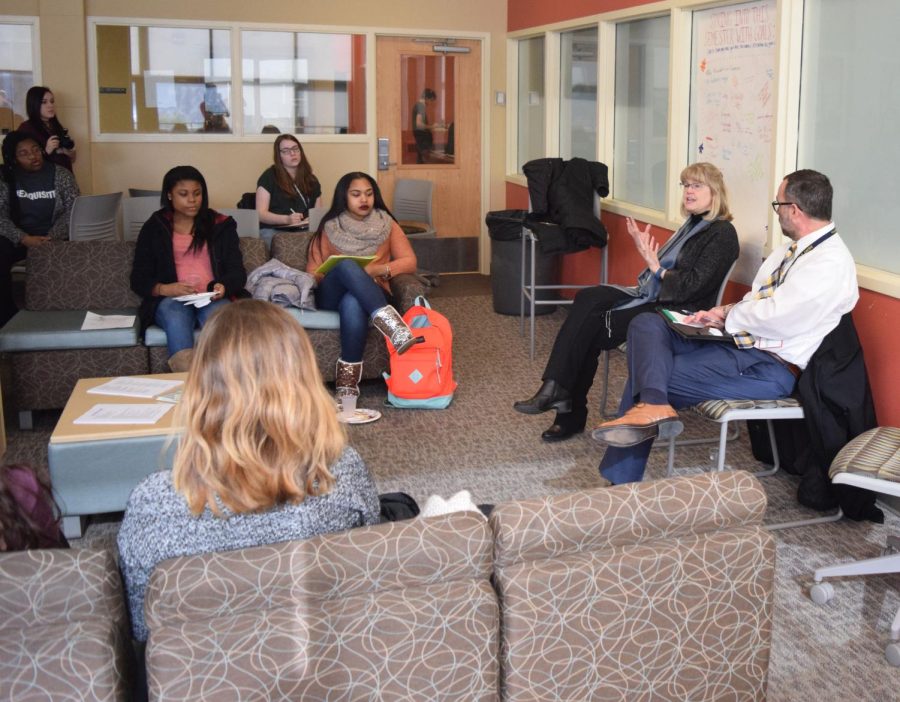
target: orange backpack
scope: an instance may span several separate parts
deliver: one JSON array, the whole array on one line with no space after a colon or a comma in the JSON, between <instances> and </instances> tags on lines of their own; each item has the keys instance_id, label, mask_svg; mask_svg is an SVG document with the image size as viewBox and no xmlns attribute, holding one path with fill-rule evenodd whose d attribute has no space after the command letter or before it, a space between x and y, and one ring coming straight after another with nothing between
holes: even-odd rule
<instances>
[{"instance_id":1,"label":"orange backpack","mask_svg":"<svg viewBox=\"0 0 900 702\"><path fill-rule=\"evenodd\" d=\"M454 391L457 386L452 374L452 330L449 322L445 316L433 310L427 300L421 296L416 298L414 305L404 314L403 318L415 335L424 337L425 341L414 345L402 355L397 354L390 341L386 342L390 357L390 374L384 373L388 391L387 402L396 407L442 409L447 407L452 400Z\"/></svg>"}]
</instances>

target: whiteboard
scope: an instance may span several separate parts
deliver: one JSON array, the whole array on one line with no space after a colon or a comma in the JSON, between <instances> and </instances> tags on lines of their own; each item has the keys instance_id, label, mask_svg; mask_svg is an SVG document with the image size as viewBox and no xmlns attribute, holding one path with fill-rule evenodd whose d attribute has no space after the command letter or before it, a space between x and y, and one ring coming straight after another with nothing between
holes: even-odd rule
<instances>
[{"instance_id":1,"label":"whiteboard","mask_svg":"<svg viewBox=\"0 0 900 702\"><path fill-rule=\"evenodd\" d=\"M693 23L690 124L689 129L689 162L710 161L723 172L730 206L741 245L741 255L732 279L750 284L761 261L767 237L768 208L774 194L770 190L772 179L771 149L775 123L775 38L776 0L761 0L693 12Z\"/></svg>"}]
</instances>

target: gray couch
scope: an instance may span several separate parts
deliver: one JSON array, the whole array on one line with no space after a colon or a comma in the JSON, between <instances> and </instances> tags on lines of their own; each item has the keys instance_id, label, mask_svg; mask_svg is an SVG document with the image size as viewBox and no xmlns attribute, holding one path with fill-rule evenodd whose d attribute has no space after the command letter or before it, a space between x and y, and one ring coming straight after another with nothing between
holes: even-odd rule
<instances>
[{"instance_id":1,"label":"gray couch","mask_svg":"<svg viewBox=\"0 0 900 702\"><path fill-rule=\"evenodd\" d=\"M51 700L55 702L71 700L110 702L129 699L130 684L128 624L119 573L112 552L82 548L78 550L42 550L0 554L0 699L20 702Z\"/></svg>"},{"instance_id":2,"label":"gray couch","mask_svg":"<svg viewBox=\"0 0 900 702\"><path fill-rule=\"evenodd\" d=\"M32 410L63 408L78 378L168 372L165 332L152 325L141 342L137 321L130 329L80 331L85 312L135 314L140 300L130 289L130 272L135 249L132 241L56 242L29 251L25 287L25 306L0 332L0 351L10 354L13 384L4 393L12 397L24 429L30 426ZM324 380L332 382L339 351L338 316L333 312L302 313L293 309L294 315L308 330ZM273 241L273 254L286 264L304 270L310 234L278 234ZM379 333L373 330L366 347L364 378L377 378L389 368L386 346ZM392 281L393 294L402 313L416 296L424 293L424 287L414 276L402 275ZM260 239L241 238L240 245L248 273L267 260L264 244Z\"/></svg>"},{"instance_id":3,"label":"gray couch","mask_svg":"<svg viewBox=\"0 0 900 702\"><path fill-rule=\"evenodd\" d=\"M381 525L254 549L173 559L160 565L151 576L144 609L150 633L147 658L151 697L160 700L196 699L203 693L216 700L263 699L554 700L765 700L771 637L775 558L774 539L760 524L767 500L757 480L745 472L700 475L500 504L488 521L469 512Z\"/></svg>"},{"instance_id":4,"label":"gray couch","mask_svg":"<svg viewBox=\"0 0 900 702\"><path fill-rule=\"evenodd\" d=\"M766 496L755 477L741 471L706 474L499 504L487 522L480 514L463 513L385 524L257 548L171 559L155 568L146 593L145 616L150 632L146 655L151 700L281 700L623 700L764 701L772 631L775 549L773 536L761 526ZM116 699L124 645L118 637L123 609L121 595L115 596L109 558L94 576L99 557L78 552L53 551L0 556L0 699ZM102 583L86 602L85 581Z\"/></svg>"}]
</instances>

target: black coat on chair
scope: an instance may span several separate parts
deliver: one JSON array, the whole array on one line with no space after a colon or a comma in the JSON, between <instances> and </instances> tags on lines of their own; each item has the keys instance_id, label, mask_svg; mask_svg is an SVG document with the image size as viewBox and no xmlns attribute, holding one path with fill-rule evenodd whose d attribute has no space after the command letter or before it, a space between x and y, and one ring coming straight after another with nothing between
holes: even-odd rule
<instances>
[{"instance_id":1,"label":"black coat on chair","mask_svg":"<svg viewBox=\"0 0 900 702\"><path fill-rule=\"evenodd\" d=\"M804 421L808 436L808 450L800 458L800 465L796 466L802 474L797 498L800 503L816 509L827 509L838 504L850 519L883 522L883 513L874 506L876 493L851 486L832 485L828 476L829 467L839 451L852 439L878 424L860 342L851 314L847 313L841 319L837 327L825 337L798 380L796 391L804 409Z\"/></svg>"},{"instance_id":2,"label":"black coat on chair","mask_svg":"<svg viewBox=\"0 0 900 702\"><path fill-rule=\"evenodd\" d=\"M594 246L601 247L606 245L608 236L606 228L594 213L594 193L605 198L609 193L608 169L605 164L577 158L566 161L560 158L544 158L530 161L523 166L523 172L527 178L532 211L524 223L536 234L541 251L546 254L574 252Z\"/></svg>"}]
</instances>

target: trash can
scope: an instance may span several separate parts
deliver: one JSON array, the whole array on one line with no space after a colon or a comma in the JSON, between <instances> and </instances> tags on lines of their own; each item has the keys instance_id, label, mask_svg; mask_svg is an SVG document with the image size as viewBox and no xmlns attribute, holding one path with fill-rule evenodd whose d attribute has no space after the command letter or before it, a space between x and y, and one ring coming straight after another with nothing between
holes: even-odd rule
<instances>
[{"instance_id":1,"label":"trash can","mask_svg":"<svg viewBox=\"0 0 900 702\"><path fill-rule=\"evenodd\" d=\"M521 308L522 288L521 265L522 267L521 233L524 220L527 214L526 210L490 211L486 216L486 222L491 240L491 277L493 308L496 313L511 315L519 315ZM537 285L558 283L557 256L542 254L539 247L536 247L535 278ZM525 273L525 283L530 282L531 256L531 246L526 244ZM557 297L552 290L538 290L536 296L536 300L549 300ZM555 311L556 305L536 305L535 315L547 314Z\"/></svg>"}]
</instances>

